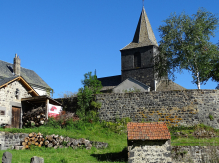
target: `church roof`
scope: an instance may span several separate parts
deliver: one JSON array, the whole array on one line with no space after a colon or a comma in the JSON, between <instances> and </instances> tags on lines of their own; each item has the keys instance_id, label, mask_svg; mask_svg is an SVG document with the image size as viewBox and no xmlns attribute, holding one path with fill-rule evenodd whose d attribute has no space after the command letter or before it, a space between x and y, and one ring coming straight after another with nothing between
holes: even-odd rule
<instances>
[{"instance_id":1,"label":"church roof","mask_svg":"<svg viewBox=\"0 0 219 163\"><path fill-rule=\"evenodd\" d=\"M120 50L123 50L135 48L147 46L153 45L158 46L156 39L154 34L150 23L145 10L144 7L143 7L139 20L135 33L133 40L133 41L122 49Z\"/></svg>"},{"instance_id":2,"label":"church roof","mask_svg":"<svg viewBox=\"0 0 219 163\"><path fill-rule=\"evenodd\" d=\"M157 87L156 91L159 92L164 91L179 90L185 90L187 89L179 85L171 80L161 80L158 86Z\"/></svg>"},{"instance_id":3,"label":"church roof","mask_svg":"<svg viewBox=\"0 0 219 163\"><path fill-rule=\"evenodd\" d=\"M101 90L102 91L111 90L121 83L121 75L116 75L118 76L112 76L108 77L98 78L99 82L100 80L102 85L103 86Z\"/></svg>"},{"instance_id":4,"label":"church roof","mask_svg":"<svg viewBox=\"0 0 219 163\"><path fill-rule=\"evenodd\" d=\"M32 86L36 86L46 88L50 88L50 86L37 74L32 70L26 69L21 67L21 76ZM9 79L14 77L13 70L13 64L0 60L0 79L6 78L8 78ZM4 79L6 80L8 79Z\"/></svg>"},{"instance_id":5,"label":"church roof","mask_svg":"<svg viewBox=\"0 0 219 163\"><path fill-rule=\"evenodd\" d=\"M98 78L99 82L100 80L103 87L106 86L116 86L120 84L121 82L121 75L116 75L118 76L112 76L108 77Z\"/></svg>"}]
</instances>

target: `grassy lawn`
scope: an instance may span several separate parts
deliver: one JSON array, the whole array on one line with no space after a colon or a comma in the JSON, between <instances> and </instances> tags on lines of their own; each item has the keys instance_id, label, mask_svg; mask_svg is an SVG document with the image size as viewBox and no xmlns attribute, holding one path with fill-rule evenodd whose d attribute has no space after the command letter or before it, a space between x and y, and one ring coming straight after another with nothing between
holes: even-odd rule
<instances>
[{"instance_id":1,"label":"grassy lawn","mask_svg":"<svg viewBox=\"0 0 219 163\"><path fill-rule=\"evenodd\" d=\"M184 126L179 127L175 127L169 128L169 129L171 133L171 142L172 146L219 146L219 130L211 128L211 127L201 124L196 126L190 127L182 127ZM195 137L194 135L196 135L193 133L203 133L204 130L204 134L199 137ZM209 133L216 135L213 137L209 136L208 132ZM179 133L179 135L178 135L175 133Z\"/></svg>"},{"instance_id":2,"label":"grassy lawn","mask_svg":"<svg viewBox=\"0 0 219 163\"><path fill-rule=\"evenodd\" d=\"M114 133L114 132L108 129L103 127L99 124L91 123L93 124L79 125L79 126L66 129L67 128L61 129L62 128L45 127L45 126L37 128L15 129L0 129L1 131L19 133L41 132L45 135L57 134L60 135L78 139L83 138L87 139L91 141L95 141L108 143L110 145L105 149L96 149L94 146L91 150L81 149L72 149L71 147L67 148L55 149L51 149L43 147L39 148L32 148L28 150L18 150L20 151L12 150L6 150L12 153L12 163L28 163L33 156L43 157L45 163L73 163L101 162L127 162L127 150L123 150L127 148L127 138L125 133L121 134ZM0 151L0 155L2 156L5 151ZM0 157L0 162L2 158Z\"/></svg>"},{"instance_id":3,"label":"grassy lawn","mask_svg":"<svg viewBox=\"0 0 219 163\"><path fill-rule=\"evenodd\" d=\"M28 150L22 150L18 151L14 150L6 150L12 153L12 163L28 163L33 156L43 157L45 163L76 163L103 162L127 162L127 134L124 132L119 134L115 132L115 125L113 130L111 126L105 127L99 123L79 123L77 124L71 125L65 128L61 128L60 126L54 125L54 127L50 126L42 126L38 128L14 129L0 129L1 131L18 133L19 132L21 133L40 132L46 135L56 134L69 137L78 139L83 138L87 139L91 141L96 141L108 143L110 145L105 149L97 149L93 147L91 150L82 149L78 148L78 149L67 148L57 149L41 147L41 148L32 147ZM209 139L203 138L198 139L191 134L198 129L200 130L203 129L210 130L216 133L217 136L219 136L218 130L214 130L210 128L205 126L195 127L185 128L187 127L170 128L172 138L171 142L173 146L194 146L215 145L219 145L219 137ZM175 136L175 132L181 132L188 135L188 139L181 136ZM0 157L4 152L6 151L0 151ZM1 156L0 159L1 162Z\"/></svg>"}]
</instances>

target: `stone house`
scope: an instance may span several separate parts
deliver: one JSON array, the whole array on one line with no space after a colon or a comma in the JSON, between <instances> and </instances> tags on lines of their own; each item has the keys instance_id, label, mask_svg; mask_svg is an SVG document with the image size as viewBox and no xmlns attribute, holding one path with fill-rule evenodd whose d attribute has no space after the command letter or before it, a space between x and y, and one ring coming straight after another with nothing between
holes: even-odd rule
<instances>
[{"instance_id":1,"label":"stone house","mask_svg":"<svg viewBox=\"0 0 219 163\"><path fill-rule=\"evenodd\" d=\"M16 53L15 56L13 64L0 60L0 79L3 79L12 78L15 76L22 76L22 77L36 92L40 95L48 95L48 92L52 90L52 89L37 73L32 70L21 67L21 61L19 57Z\"/></svg>"},{"instance_id":2,"label":"stone house","mask_svg":"<svg viewBox=\"0 0 219 163\"><path fill-rule=\"evenodd\" d=\"M127 124L127 128L128 136L127 134L128 148L128 162L130 163L145 162L152 163L157 162L168 163L172 162L171 155L171 147L170 140L171 138L170 133L165 122L160 122L142 123L130 122Z\"/></svg>"},{"instance_id":3,"label":"stone house","mask_svg":"<svg viewBox=\"0 0 219 163\"><path fill-rule=\"evenodd\" d=\"M158 49L158 45L150 23L147 15L145 11L144 7L143 7L138 23L132 42L120 50L121 54L121 75L114 76L108 77L98 78L101 82L103 86L102 92L113 92L114 88L127 79L130 78L134 79L149 87L150 87L150 91L176 90L186 90L183 87L171 81L167 82L168 81L167 77L159 80L155 77L158 75L154 72L154 64L153 60L154 56L158 55L159 53ZM133 89L133 85L129 85L129 89Z\"/></svg>"},{"instance_id":4,"label":"stone house","mask_svg":"<svg viewBox=\"0 0 219 163\"><path fill-rule=\"evenodd\" d=\"M30 86L30 85L23 77L19 76L12 76L14 77L6 78L0 78L0 124L8 124L12 126L13 127L20 128L22 124L21 119L22 115L21 98L35 97L40 95Z\"/></svg>"}]
</instances>

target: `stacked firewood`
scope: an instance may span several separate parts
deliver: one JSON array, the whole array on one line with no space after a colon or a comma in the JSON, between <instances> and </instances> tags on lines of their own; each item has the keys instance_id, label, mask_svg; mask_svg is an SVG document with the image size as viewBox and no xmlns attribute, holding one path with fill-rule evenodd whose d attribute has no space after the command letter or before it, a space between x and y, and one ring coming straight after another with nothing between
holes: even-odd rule
<instances>
[{"instance_id":1,"label":"stacked firewood","mask_svg":"<svg viewBox=\"0 0 219 163\"><path fill-rule=\"evenodd\" d=\"M46 147L50 147L50 148L52 147L56 149L58 148L69 147L73 147L71 148L75 149L79 147L83 147L83 146L87 149L91 149L92 145L90 141L83 138L79 139L75 139L67 137L65 137L53 134L54 135L48 135L46 136L45 145Z\"/></svg>"},{"instance_id":2,"label":"stacked firewood","mask_svg":"<svg viewBox=\"0 0 219 163\"><path fill-rule=\"evenodd\" d=\"M39 107L35 109L32 109L32 110L25 113L23 113L22 121L24 126L38 126L43 125L46 119L46 115L45 114L46 108L44 107Z\"/></svg>"},{"instance_id":3,"label":"stacked firewood","mask_svg":"<svg viewBox=\"0 0 219 163\"><path fill-rule=\"evenodd\" d=\"M24 141L21 143L22 145L20 149L29 149L31 145L34 145L39 147L44 146L48 147L49 148L53 148L58 149L56 148L61 148L66 147L64 148L71 147L74 149L81 148L91 149L92 146L96 148L106 148L108 147L108 143L98 142L93 142L83 138L79 139L75 139L67 137L65 137L53 134L51 135L46 135L45 139L43 136L43 134L39 133L37 134L33 132L29 134L28 137L25 137Z\"/></svg>"},{"instance_id":4,"label":"stacked firewood","mask_svg":"<svg viewBox=\"0 0 219 163\"><path fill-rule=\"evenodd\" d=\"M29 134L28 137L25 138L24 141L23 143L22 141L23 149L29 149L30 146L33 145L40 147L43 145L44 141L43 134L39 133L37 134L33 132Z\"/></svg>"}]
</instances>

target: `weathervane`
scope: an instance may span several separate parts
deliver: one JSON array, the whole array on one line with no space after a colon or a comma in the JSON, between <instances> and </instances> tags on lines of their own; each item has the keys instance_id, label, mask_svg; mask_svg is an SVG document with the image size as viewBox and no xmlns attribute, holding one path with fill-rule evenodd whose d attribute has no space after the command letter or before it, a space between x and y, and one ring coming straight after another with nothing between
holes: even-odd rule
<instances>
[{"instance_id":1,"label":"weathervane","mask_svg":"<svg viewBox=\"0 0 219 163\"><path fill-rule=\"evenodd\" d=\"M144 0L142 0L142 4L144 8Z\"/></svg>"}]
</instances>

